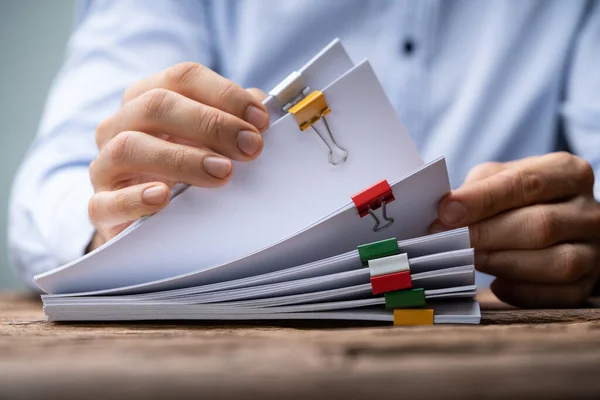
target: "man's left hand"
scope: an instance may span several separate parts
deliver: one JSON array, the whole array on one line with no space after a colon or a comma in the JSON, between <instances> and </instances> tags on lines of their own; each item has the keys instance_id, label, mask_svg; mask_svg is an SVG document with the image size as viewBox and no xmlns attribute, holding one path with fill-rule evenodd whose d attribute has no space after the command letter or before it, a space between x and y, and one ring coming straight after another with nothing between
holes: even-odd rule
<instances>
[{"instance_id":1,"label":"man's left hand","mask_svg":"<svg viewBox=\"0 0 600 400\"><path fill-rule=\"evenodd\" d=\"M600 206L593 197L594 173L589 163L568 153L554 153L505 163L488 163L477 166L469 174L463 186L444 197L439 203L439 219L430 227L431 233L466 226L470 228L471 243L475 250L476 270L496 276L491 289L501 300L520 307L571 307L579 305L588 298L600 274Z\"/></svg>"}]
</instances>

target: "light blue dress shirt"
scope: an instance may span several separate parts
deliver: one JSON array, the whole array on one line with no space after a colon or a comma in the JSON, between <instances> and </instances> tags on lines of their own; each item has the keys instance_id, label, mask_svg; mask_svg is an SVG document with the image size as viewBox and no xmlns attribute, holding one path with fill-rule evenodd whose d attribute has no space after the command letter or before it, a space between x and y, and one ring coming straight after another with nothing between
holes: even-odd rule
<instances>
[{"instance_id":1,"label":"light blue dress shirt","mask_svg":"<svg viewBox=\"0 0 600 400\"><path fill-rule=\"evenodd\" d=\"M93 0L80 3L74 31L68 45L65 63L52 87L36 139L15 181L10 212L10 246L13 265L26 282L32 284L32 276L81 256L94 231L87 215L87 202L93 192L87 169L97 153L94 135L98 123L118 110L123 92L131 83L182 61L200 62L243 86L269 90L334 38L339 36L354 61L369 58L388 95L426 160L445 154L454 188L460 185L470 168L482 162L511 160L556 150L563 136L572 151L588 160L600 173L600 3L592 1L559 1L345 0L214 0Z\"/></svg>"}]
</instances>

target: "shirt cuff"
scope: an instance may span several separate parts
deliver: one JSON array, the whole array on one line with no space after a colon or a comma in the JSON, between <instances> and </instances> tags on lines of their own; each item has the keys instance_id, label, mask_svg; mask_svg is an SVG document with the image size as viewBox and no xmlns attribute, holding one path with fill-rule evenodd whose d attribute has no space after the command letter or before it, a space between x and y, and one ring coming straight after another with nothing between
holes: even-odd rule
<instances>
[{"instance_id":1,"label":"shirt cuff","mask_svg":"<svg viewBox=\"0 0 600 400\"><path fill-rule=\"evenodd\" d=\"M95 230L88 216L88 202L94 192L89 177L87 168L73 169L57 172L44 182L40 195L43 200L43 206L38 220L40 229L48 247L48 251L58 263L56 267L72 261L84 255L89 244L94 234Z\"/></svg>"}]
</instances>

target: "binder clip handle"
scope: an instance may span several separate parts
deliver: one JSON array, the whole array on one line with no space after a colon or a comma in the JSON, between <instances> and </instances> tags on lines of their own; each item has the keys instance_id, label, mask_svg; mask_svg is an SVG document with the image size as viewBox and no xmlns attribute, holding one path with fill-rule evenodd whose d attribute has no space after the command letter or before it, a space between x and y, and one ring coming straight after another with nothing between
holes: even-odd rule
<instances>
[{"instance_id":1,"label":"binder clip handle","mask_svg":"<svg viewBox=\"0 0 600 400\"><path fill-rule=\"evenodd\" d=\"M379 219L375 214L372 209L368 210L369 214L371 215L375 222L375 224L373 230L374 232L378 232L387 228L393 224L395 220L392 218L387 216L387 201L383 200L385 201L382 201L382 214L383 220L388 222L384 226L380 226L381 223Z\"/></svg>"},{"instance_id":2,"label":"binder clip handle","mask_svg":"<svg viewBox=\"0 0 600 400\"><path fill-rule=\"evenodd\" d=\"M311 125L312 129L314 130L325 145L329 149L329 153L328 157L329 163L335 166L343 163L347 160L348 156L348 152L337 143L332 133L326 118L324 114L322 114L321 117L324 123L326 130L327 134L327 138L313 125ZM334 161L334 149L338 156L336 161ZM328 137L330 143L328 143L327 139Z\"/></svg>"},{"instance_id":3,"label":"binder clip handle","mask_svg":"<svg viewBox=\"0 0 600 400\"><path fill-rule=\"evenodd\" d=\"M373 232L379 232L389 227L394 223L394 219L387 215L387 204L394 200L395 200L390 186L387 180L383 180L351 197L356 207L361 218L367 215L371 215L374 220L375 224L373 228ZM382 218L386 223L382 226L382 222L373 211L382 208Z\"/></svg>"}]
</instances>

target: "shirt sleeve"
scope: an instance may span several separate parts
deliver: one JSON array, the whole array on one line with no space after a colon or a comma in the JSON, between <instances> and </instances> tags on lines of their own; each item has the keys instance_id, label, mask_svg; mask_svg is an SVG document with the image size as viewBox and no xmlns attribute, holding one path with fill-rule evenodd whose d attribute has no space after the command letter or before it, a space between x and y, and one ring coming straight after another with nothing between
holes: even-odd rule
<instances>
[{"instance_id":1,"label":"shirt sleeve","mask_svg":"<svg viewBox=\"0 0 600 400\"><path fill-rule=\"evenodd\" d=\"M591 1L575 41L566 79L565 98L562 109L567 140L573 151L588 161L594 169L596 176L596 182L594 190L596 199L600 199L600 147L600 2Z\"/></svg>"},{"instance_id":2,"label":"shirt sleeve","mask_svg":"<svg viewBox=\"0 0 600 400\"><path fill-rule=\"evenodd\" d=\"M59 266L83 255L94 231L87 214L87 203L93 191L88 172L89 163L96 157L95 130L100 122L118 110L123 92L134 82L183 61L194 61L212 67L213 58L211 51L209 25L207 21L208 6L200 1L189 0L154 0L150 5L144 0L90 0L79 2L74 30L68 43L65 61L51 88L37 135L14 181L9 212L9 248L12 265L25 283L34 289L33 276Z\"/></svg>"}]
</instances>

